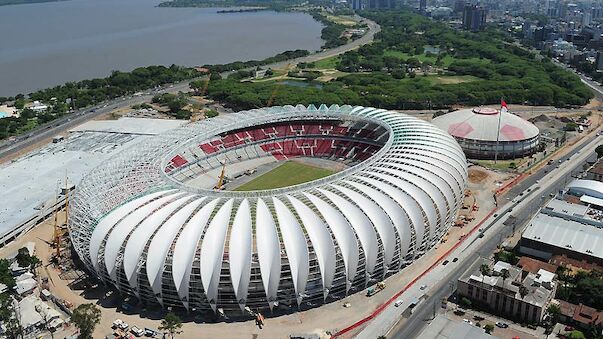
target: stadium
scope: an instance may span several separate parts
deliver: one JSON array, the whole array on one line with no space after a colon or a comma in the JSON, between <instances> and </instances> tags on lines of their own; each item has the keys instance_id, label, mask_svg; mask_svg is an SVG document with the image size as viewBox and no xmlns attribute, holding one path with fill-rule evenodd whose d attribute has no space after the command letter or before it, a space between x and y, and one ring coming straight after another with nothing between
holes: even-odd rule
<instances>
[{"instance_id":1,"label":"stadium","mask_svg":"<svg viewBox=\"0 0 603 339\"><path fill-rule=\"evenodd\" d=\"M433 124L452 135L458 142L469 158L476 159L513 159L530 155L536 151L539 144L539 129L534 125L518 116L503 110L486 107L480 107L471 109L464 109L449 113L433 119Z\"/></svg>"},{"instance_id":2,"label":"stadium","mask_svg":"<svg viewBox=\"0 0 603 339\"><path fill-rule=\"evenodd\" d=\"M435 245L453 223L462 202L467 181L467 163L462 150L452 137L429 123L400 113L365 107L299 105L250 110L192 123L137 144L90 172L79 185L70 205L69 230L75 250L91 272L124 294L134 296L143 303L183 309L192 312L217 312L234 315L251 310L289 311L317 306L359 291L402 269Z\"/></svg>"}]
</instances>

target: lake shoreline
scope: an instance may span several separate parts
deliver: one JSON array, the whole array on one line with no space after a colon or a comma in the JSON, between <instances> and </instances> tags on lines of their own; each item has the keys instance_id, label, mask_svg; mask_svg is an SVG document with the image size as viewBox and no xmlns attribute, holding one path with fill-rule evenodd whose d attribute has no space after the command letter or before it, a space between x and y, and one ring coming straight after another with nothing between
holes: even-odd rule
<instances>
[{"instance_id":1,"label":"lake shoreline","mask_svg":"<svg viewBox=\"0 0 603 339\"><path fill-rule=\"evenodd\" d=\"M135 0L122 3L116 0L97 2L93 0L76 0L33 4L29 6L6 6L0 13L0 41L4 42L0 53L0 72L3 76L0 82L0 96L11 96L56 86L68 82L109 76L113 70L130 71L139 67L176 64L190 67L207 64L229 63L239 60L260 60L285 51L300 49L319 51L322 45L321 33L322 25L306 13L278 12L268 10L227 15L217 13L217 8L197 9L174 9L167 11L155 7L154 0ZM22 24L30 17L41 17L40 21L28 26ZM106 26L106 17L118 24ZM71 27L81 27L77 31Z\"/></svg>"}]
</instances>

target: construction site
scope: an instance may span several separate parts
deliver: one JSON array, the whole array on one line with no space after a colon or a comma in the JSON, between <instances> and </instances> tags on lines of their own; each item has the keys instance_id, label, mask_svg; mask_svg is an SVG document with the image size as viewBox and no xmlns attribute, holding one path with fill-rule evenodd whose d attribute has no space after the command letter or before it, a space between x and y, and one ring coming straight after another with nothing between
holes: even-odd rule
<instances>
[{"instance_id":1,"label":"construction site","mask_svg":"<svg viewBox=\"0 0 603 339\"><path fill-rule=\"evenodd\" d=\"M33 150L10 162L0 165L0 190L13 197L0 210L1 256L7 256L30 242L35 243L36 254L42 262L38 279L40 288L49 291L56 306L65 313L83 303L94 303L101 307L102 319L95 332L95 338L110 334L128 336L125 331L112 330L115 321L119 320L139 328L157 329L166 309L137 305L127 296L89 276L73 247L66 227L73 190L92 169L114 157L120 152L140 143L151 142L156 136L192 122L204 119L205 108L192 115L190 121L174 120L163 115L159 106L157 111L121 110L99 120L90 122L73 129L62 139ZM405 269L403 274L393 275L363 293L356 293L314 309L273 317L269 314L250 312L249 320L227 324L232 336L286 337L293 333L326 337L335 332L352 319L362 318L376 308L427 268L456 243L464 238L469 230L496 205L494 195L514 180L549 156L553 150L547 154L534 156L538 159L519 168L503 168L489 164L474 164L468 168L468 187L463 193L462 205L452 227L443 235L439 244ZM231 190L259 178L275 168L256 166L258 170L249 173L238 179L228 173L235 168L222 162L202 186L211 185L210 189ZM193 314L181 313L186 337L213 337L223 333L225 324L210 324L206 319ZM217 109L224 115L224 109L202 98L209 82L209 74L203 87L191 93L191 102L200 103L206 108ZM75 328L66 324L58 333L67 337L75 333ZM567 144L571 145L581 139L582 135L577 132L569 135ZM279 87L284 85L277 82L267 106L271 106L278 94ZM593 127L599 125L599 115L592 116ZM425 113L416 113L419 118L430 120ZM539 117L534 121L539 125L545 118ZM536 118L538 114L526 114Z\"/></svg>"}]
</instances>

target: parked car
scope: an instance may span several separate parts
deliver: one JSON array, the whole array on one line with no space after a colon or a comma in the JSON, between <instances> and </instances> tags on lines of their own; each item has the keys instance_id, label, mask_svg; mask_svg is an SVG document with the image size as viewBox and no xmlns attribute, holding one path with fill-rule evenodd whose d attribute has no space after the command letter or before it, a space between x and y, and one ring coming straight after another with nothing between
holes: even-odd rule
<instances>
[{"instance_id":1,"label":"parked car","mask_svg":"<svg viewBox=\"0 0 603 339\"><path fill-rule=\"evenodd\" d=\"M445 260L442 264L443 265L447 265L449 262L449 260Z\"/></svg>"},{"instance_id":2,"label":"parked car","mask_svg":"<svg viewBox=\"0 0 603 339\"><path fill-rule=\"evenodd\" d=\"M113 322L112 327L113 328L120 328L120 325L124 322L120 319L117 319Z\"/></svg>"},{"instance_id":3,"label":"parked car","mask_svg":"<svg viewBox=\"0 0 603 339\"><path fill-rule=\"evenodd\" d=\"M403 301L404 300L401 299L397 300L394 304L395 307L399 307L403 302Z\"/></svg>"},{"instance_id":4,"label":"parked car","mask_svg":"<svg viewBox=\"0 0 603 339\"><path fill-rule=\"evenodd\" d=\"M130 330L130 332L136 336L136 337L140 337L144 335L145 333L144 331L136 326L133 326Z\"/></svg>"},{"instance_id":5,"label":"parked car","mask_svg":"<svg viewBox=\"0 0 603 339\"><path fill-rule=\"evenodd\" d=\"M424 284L420 286L420 290L425 290L427 287L428 286Z\"/></svg>"},{"instance_id":6,"label":"parked car","mask_svg":"<svg viewBox=\"0 0 603 339\"><path fill-rule=\"evenodd\" d=\"M496 326L500 328L508 328L509 326L509 325L503 322L496 322Z\"/></svg>"},{"instance_id":7,"label":"parked car","mask_svg":"<svg viewBox=\"0 0 603 339\"><path fill-rule=\"evenodd\" d=\"M458 257L454 257L456 258L453 258L452 262L457 262L458 261Z\"/></svg>"},{"instance_id":8,"label":"parked car","mask_svg":"<svg viewBox=\"0 0 603 339\"><path fill-rule=\"evenodd\" d=\"M147 328L145 328L145 336L150 337L154 337L158 335L159 333L159 332L153 329Z\"/></svg>"}]
</instances>

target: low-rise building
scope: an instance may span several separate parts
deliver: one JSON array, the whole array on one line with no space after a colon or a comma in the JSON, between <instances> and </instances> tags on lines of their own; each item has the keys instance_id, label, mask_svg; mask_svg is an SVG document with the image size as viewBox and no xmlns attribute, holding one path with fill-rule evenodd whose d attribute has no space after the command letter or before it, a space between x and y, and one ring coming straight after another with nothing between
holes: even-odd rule
<instances>
[{"instance_id":1,"label":"low-rise building","mask_svg":"<svg viewBox=\"0 0 603 339\"><path fill-rule=\"evenodd\" d=\"M597 326L603 324L603 312L597 310L591 307L581 304L578 305L561 300L556 300L553 302L558 304L560 311L560 318L561 322L583 328L587 328L592 325Z\"/></svg>"},{"instance_id":2,"label":"low-rise building","mask_svg":"<svg viewBox=\"0 0 603 339\"><path fill-rule=\"evenodd\" d=\"M599 244L603 244L603 212L598 208L592 208L593 204L602 199L583 194L579 200L593 200L589 207L583 204L571 203L558 199L553 199L538 213L532 218L523 233L519 244L521 253L548 261L555 255L564 255L572 259L603 265L603 248Z\"/></svg>"},{"instance_id":3,"label":"low-rise building","mask_svg":"<svg viewBox=\"0 0 603 339\"><path fill-rule=\"evenodd\" d=\"M49 107L39 101L34 101L28 108L34 111L34 112L38 112L38 113L47 111Z\"/></svg>"},{"instance_id":4,"label":"low-rise building","mask_svg":"<svg viewBox=\"0 0 603 339\"><path fill-rule=\"evenodd\" d=\"M586 179L591 180L600 181L598 182L603 182L603 160L602 162L600 158L592 167L587 170L587 172Z\"/></svg>"},{"instance_id":5,"label":"low-rise building","mask_svg":"<svg viewBox=\"0 0 603 339\"><path fill-rule=\"evenodd\" d=\"M504 262L500 261L492 265L492 261L486 259L478 261L466 272L459 278L457 291L459 296L468 298L476 307L486 309L491 312L509 318L531 323L538 323L543 319L547 308L555 294L556 289L555 274L542 269L536 273L528 272ZM483 264L487 266L487 270L482 269Z\"/></svg>"}]
</instances>

